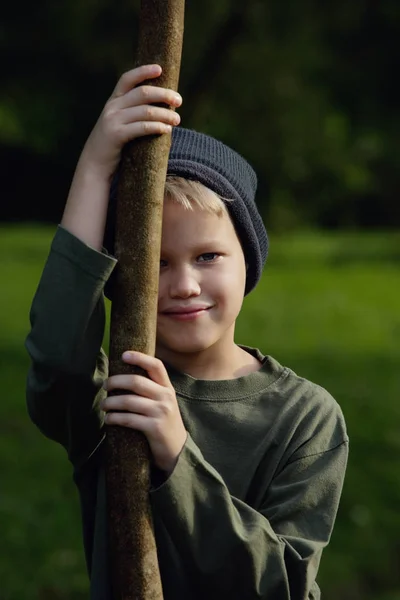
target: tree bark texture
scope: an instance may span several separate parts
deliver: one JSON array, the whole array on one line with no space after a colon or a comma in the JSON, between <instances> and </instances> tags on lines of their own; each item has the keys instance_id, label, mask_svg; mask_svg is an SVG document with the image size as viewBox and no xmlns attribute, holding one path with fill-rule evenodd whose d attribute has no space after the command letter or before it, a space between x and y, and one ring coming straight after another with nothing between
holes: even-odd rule
<instances>
[{"instance_id":1,"label":"tree bark texture","mask_svg":"<svg viewBox=\"0 0 400 600\"><path fill-rule=\"evenodd\" d=\"M118 261L114 296L112 304L110 340L110 375L133 373L132 367L122 362L121 355L127 348L153 355L155 351L160 251L164 190L171 136L164 134L159 136L146 136L128 145L123 153L117 196L115 254ZM109 538L111 557L113 600L162 600L162 592L149 498L149 446L143 434L127 428L108 426L106 436L106 470ZM146 83L177 90L179 76L184 26L184 0L142 0L139 27L139 38L136 65L158 63L163 69L161 77Z\"/></svg>"}]
</instances>

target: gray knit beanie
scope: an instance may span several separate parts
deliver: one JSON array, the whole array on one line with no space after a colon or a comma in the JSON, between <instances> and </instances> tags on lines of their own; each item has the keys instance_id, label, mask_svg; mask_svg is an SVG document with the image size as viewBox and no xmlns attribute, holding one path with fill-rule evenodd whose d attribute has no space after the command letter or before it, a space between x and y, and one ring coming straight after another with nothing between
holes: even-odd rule
<instances>
[{"instance_id":1,"label":"gray knit beanie","mask_svg":"<svg viewBox=\"0 0 400 600\"><path fill-rule=\"evenodd\" d=\"M257 179L254 171L244 158L221 142L208 135L180 127L175 127L173 131L167 171L168 175L173 175L200 182L221 197L232 201L225 203L242 246L247 265L245 296L258 284L268 253L268 237L261 217L259 213L254 199L257 185ZM104 243L106 249L112 253L114 234L108 221ZM116 184L114 180L110 195L110 205L114 204Z\"/></svg>"}]
</instances>

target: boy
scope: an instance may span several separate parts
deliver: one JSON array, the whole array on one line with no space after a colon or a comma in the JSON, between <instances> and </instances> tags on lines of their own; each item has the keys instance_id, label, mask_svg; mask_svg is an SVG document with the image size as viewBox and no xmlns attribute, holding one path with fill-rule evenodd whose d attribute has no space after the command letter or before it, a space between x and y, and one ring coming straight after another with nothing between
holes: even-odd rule
<instances>
[{"instance_id":1,"label":"boy","mask_svg":"<svg viewBox=\"0 0 400 600\"><path fill-rule=\"evenodd\" d=\"M166 186L161 249L156 358L137 353L126 352L123 359L145 369L150 377L119 375L107 378L107 360L101 348L104 326L103 290L113 294L111 273L117 261L102 251L110 186L124 144L142 135L169 132L180 120L174 111L153 105L160 102L178 108L182 98L170 90L138 84L161 73L159 65L136 68L122 76L83 149L71 187L61 225L56 234L31 310L32 329L25 343L32 360L27 386L28 414L45 435L63 444L73 465L81 500L85 551L91 580L91 599L111 599L107 549L105 491L103 461L104 422L141 430L149 441L154 469L150 495L165 600L219 599L314 600L321 597L315 580L322 551L330 539L341 492L347 457L348 441L341 411L327 391L303 379L257 350L234 344L234 326L244 297L259 281L267 253L267 236L254 202L256 182L253 170L240 156L213 138L180 128L174 129ZM125 395L107 397L107 390L126 389ZM112 240L107 232L104 243L112 253Z\"/></svg>"}]
</instances>

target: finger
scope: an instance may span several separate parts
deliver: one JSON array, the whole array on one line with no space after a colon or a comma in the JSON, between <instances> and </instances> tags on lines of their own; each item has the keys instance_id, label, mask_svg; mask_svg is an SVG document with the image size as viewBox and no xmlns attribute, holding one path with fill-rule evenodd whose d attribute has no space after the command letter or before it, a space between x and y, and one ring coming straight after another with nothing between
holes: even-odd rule
<instances>
[{"instance_id":1,"label":"finger","mask_svg":"<svg viewBox=\"0 0 400 600\"><path fill-rule=\"evenodd\" d=\"M134 87L148 79L152 79L160 76L162 71L160 65L154 64L149 65L144 65L130 70L124 73L119 79L111 97L118 97L125 94Z\"/></svg>"},{"instance_id":2,"label":"finger","mask_svg":"<svg viewBox=\"0 0 400 600\"><path fill-rule=\"evenodd\" d=\"M171 133L172 129L171 125L156 121L150 121L142 122L125 125L122 135L122 141L126 143L130 140L149 135L167 134Z\"/></svg>"},{"instance_id":3,"label":"finger","mask_svg":"<svg viewBox=\"0 0 400 600\"><path fill-rule=\"evenodd\" d=\"M143 105L141 106L127 108L121 111L121 118L123 124L133 123L155 121L160 122L174 126L178 125L180 122L180 118L179 114L169 109L148 105Z\"/></svg>"},{"instance_id":4,"label":"finger","mask_svg":"<svg viewBox=\"0 0 400 600\"><path fill-rule=\"evenodd\" d=\"M146 433L149 429L149 425L150 425L148 417L141 415L127 412L123 413L112 412L105 415L105 423L108 425L113 425L122 426L137 430Z\"/></svg>"},{"instance_id":5,"label":"finger","mask_svg":"<svg viewBox=\"0 0 400 600\"><path fill-rule=\"evenodd\" d=\"M137 395L127 394L126 395L108 396L101 404L101 409L107 413L117 411L122 412L126 412L144 415L148 417L156 416L157 412L157 403L151 399Z\"/></svg>"},{"instance_id":6,"label":"finger","mask_svg":"<svg viewBox=\"0 0 400 600\"><path fill-rule=\"evenodd\" d=\"M170 381L168 374L162 361L157 358L150 356L146 354L134 351L127 351L122 355L122 359L126 362L140 367L147 372L150 378L151 379L158 384L165 387L171 388L173 387Z\"/></svg>"},{"instance_id":7,"label":"finger","mask_svg":"<svg viewBox=\"0 0 400 600\"><path fill-rule=\"evenodd\" d=\"M153 104L164 104L176 107L180 106L182 103L182 98L180 94L168 88L165 88L154 85L144 85L130 90L122 97L118 100L121 108L127 108L125 107Z\"/></svg>"},{"instance_id":8,"label":"finger","mask_svg":"<svg viewBox=\"0 0 400 600\"><path fill-rule=\"evenodd\" d=\"M110 377L107 381L104 387L109 393L113 390L126 390L135 394L156 400L162 394L163 388L162 386L150 379L142 375L136 375L123 374Z\"/></svg>"}]
</instances>

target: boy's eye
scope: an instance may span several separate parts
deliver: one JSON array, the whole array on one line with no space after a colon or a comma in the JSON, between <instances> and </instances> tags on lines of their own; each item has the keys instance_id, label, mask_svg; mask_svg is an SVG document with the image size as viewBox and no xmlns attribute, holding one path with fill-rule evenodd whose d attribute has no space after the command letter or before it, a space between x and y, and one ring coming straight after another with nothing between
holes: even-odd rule
<instances>
[{"instance_id":1,"label":"boy's eye","mask_svg":"<svg viewBox=\"0 0 400 600\"><path fill-rule=\"evenodd\" d=\"M210 253L204 253L199 256L198 259L199 262L210 262L214 260L219 256L217 253L213 252L208 252Z\"/></svg>"},{"instance_id":2,"label":"boy's eye","mask_svg":"<svg viewBox=\"0 0 400 600\"><path fill-rule=\"evenodd\" d=\"M198 256L196 260L199 262L212 262L216 260L220 255L220 254L213 252L207 252L209 253L204 253ZM164 259L160 259L160 268L163 268L168 266L168 261Z\"/></svg>"}]
</instances>

